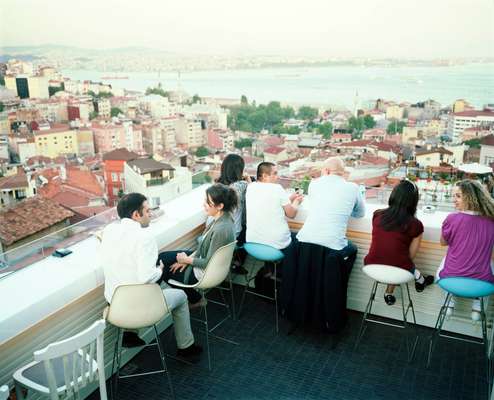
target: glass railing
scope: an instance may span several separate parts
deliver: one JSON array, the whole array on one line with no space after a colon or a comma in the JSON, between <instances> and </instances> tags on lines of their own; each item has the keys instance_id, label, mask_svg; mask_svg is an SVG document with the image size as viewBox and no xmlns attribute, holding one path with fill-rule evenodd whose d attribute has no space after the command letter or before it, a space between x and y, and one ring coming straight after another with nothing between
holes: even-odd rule
<instances>
[{"instance_id":1,"label":"glass railing","mask_svg":"<svg viewBox=\"0 0 494 400\"><path fill-rule=\"evenodd\" d=\"M169 180L169 178L165 177L159 177L157 178L152 178L148 180L146 180L146 185L147 187L161 185L167 183Z\"/></svg>"},{"instance_id":2,"label":"glass railing","mask_svg":"<svg viewBox=\"0 0 494 400\"><path fill-rule=\"evenodd\" d=\"M45 258L50 256L58 249L69 247L91 236L98 236L99 234L106 225L119 218L115 207L101 213L59 230L48 234L40 238L28 242L6 251L0 254L0 280L12 273L27 267ZM197 187L203 184L213 182L207 171L192 175L193 188ZM152 217L160 217L163 213L159 210L152 210ZM185 190L175 197L179 197L187 193L190 190Z\"/></svg>"}]
</instances>

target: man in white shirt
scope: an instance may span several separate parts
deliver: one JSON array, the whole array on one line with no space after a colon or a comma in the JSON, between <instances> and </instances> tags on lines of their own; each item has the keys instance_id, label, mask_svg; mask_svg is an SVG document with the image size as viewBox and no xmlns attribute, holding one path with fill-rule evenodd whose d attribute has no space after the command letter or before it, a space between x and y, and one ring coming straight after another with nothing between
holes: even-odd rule
<instances>
[{"instance_id":1,"label":"man in white shirt","mask_svg":"<svg viewBox=\"0 0 494 400\"><path fill-rule=\"evenodd\" d=\"M305 222L297 237L298 241L316 244L341 252L343 259L356 253L356 247L347 240L346 234L349 217L360 218L365 215L365 202L357 184L344 180L345 170L343 161L336 156L326 161L322 169L322 176L311 181L308 191L309 205L309 211Z\"/></svg>"},{"instance_id":2,"label":"man in white shirt","mask_svg":"<svg viewBox=\"0 0 494 400\"><path fill-rule=\"evenodd\" d=\"M297 213L299 204L303 201L303 196L295 193L290 196L285 191L282 186L276 183L278 178L276 165L269 162L261 162L257 169L257 181L248 185L246 195L246 212L247 222L246 241L268 245L280 250L287 249L292 240L288 224L285 217L294 218Z\"/></svg>"},{"instance_id":3,"label":"man in white shirt","mask_svg":"<svg viewBox=\"0 0 494 400\"><path fill-rule=\"evenodd\" d=\"M117 206L117 211L121 220L117 223L110 224L103 230L101 249L101 261L103 265L105 280L104 296L109 304L117 286L128 284L141 284L160 281L163 271L163 263L157 266L158 254L158 247L154 238L144 228L148 226L150 221L150 211L146 197L138 193L131 193L122 197ZM183 290L166 287L163 292L167 304L172 313L177 344L177 355L183 357L192 357L200 354L202 348L194 344L194 339L190 325L190 318L187 298ZM124 332L123 344L127 347L133 347L146 344L133 332Z\"/></svg>"}]
</instances>

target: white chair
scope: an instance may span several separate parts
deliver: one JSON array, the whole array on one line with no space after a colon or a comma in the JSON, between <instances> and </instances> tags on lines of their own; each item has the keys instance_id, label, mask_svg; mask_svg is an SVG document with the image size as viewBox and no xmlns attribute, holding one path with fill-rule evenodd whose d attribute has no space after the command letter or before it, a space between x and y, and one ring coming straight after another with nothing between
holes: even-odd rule
<instances>
[{"instance_id":1,"label":"white chair","mask_svg":"<svg viewBox=\"0 0 494 400\"><path fill-rule=\"evenodd\" d=\"M117 337L112 363L112 386L111 397L117 399L118 382L120 378L128 378L160 373L165 373L170 389L170 393L174 398L174 392L170 375L166 365L165 356L156 326L156 324L169 314L169 310L162 290L158 284L154 283L142 284L121 285L116 288L112 298L111 303L104 311L104 318L111 324L118 328ZM124 375L120 375L123 330L135 330L153 326L156 342L145 346L157 346L159 353L163 369L143 373ZM117 367L115 377L113 374L116 361Z\"/></svg>"},{"instance_id":2,"label":"white chair","mask_svg":"<svg viewBox=\"0 0 494 400\"><path fill-rule=\"evenodd\" d=\"M43 349L34 352L34 361L21 368L14 373L14 377L17 399L25 399L23 392L25 389L34 391L53 400L61 398L79 398L81 389L98 378L101 400L107 400L106 385L104 367L104 340L105 320L98 320L85 330L67 339L50 344Z\"/></svg>"},{"instance_id":3,"label":"white chair","mask_svg":"<svg viewBox=\"0 0 494 400\"><path fill-rule=\"evenodd\" d=\"M9 396L9 389L7 385L4 385L0 387L0 400L8 400Z\"/></svg>"},{"instance_id":4,"label":"white chair","mask_svg":"<svg viewBox=\"0 0 494 400\"><path fill-rule=\"evenodd\" d=\"M222 289L219 285L226 280L230 273L230 267L236 243L235 241L217 249L209 261L205 269L194 268L198 282L191 285L174 280L169 280L168 283L176 287L191 288L198 290L204 300L206 300L206 295L209 290L215 288L220 289L220 294ZM204 320L196 319L205 325L206 340L206 344L208 356L208 366L211 371L211 362L209 340L210 335L218 339L237 345L237 343L232 341L212 334L212 332L224 322L228 318L233 316L223 296L224 303L209 300L209 302L223 306L227 309L228 315L219 322L213 328L209 328L209 323L207 311L207 305L202 306L206 317ZM230 281L230 290L232 290L231 278Z\"/></svg>"},{"instance_id":5,"label":"white chair","mask_svg":"<svg viewBox=\"0 0 494 400\"><path fill-rule=\"evenodd\" d=\"M375 281L372 289L368 303L366 307L361 325L357 338L355 349L357 348L365 332L367 322L371 322L406 329L408 328L408 312L411 311L414 325L416 326L416 318L412 300L410 294L408 283L414 281L414 275L406 269L393 266L378 264L370 264L363 267L363 272ZM379 284L395 285L400 287L402 296L401 303L403 321L403 325L396 324L369 318L368 317L372 310L372 305L375 299L375 295ZM415 339L411 345L407 335L406 342L408 354L408 361L412 361L418 341L418 335L415 335ZM408 298L408 303L405 310L405 302L406 300L403 287L405 287Z\"/></svg>"}]
</instances>

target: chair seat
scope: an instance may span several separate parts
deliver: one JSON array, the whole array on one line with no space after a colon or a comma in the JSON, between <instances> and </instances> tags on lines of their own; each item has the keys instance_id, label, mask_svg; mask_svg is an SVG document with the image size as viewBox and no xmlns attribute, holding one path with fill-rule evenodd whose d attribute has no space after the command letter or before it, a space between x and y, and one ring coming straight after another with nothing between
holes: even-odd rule
<instances>
[{"instance_id":1,"label":"chair seat","mask_svg":"<svg viewBox=\"0 0 494 400\"><path fill-rule=\"evenodd\" d=\"M381 283L399 285L410 282L414 280L414 275L409 271L402 268L397 267L388 265L378 264L370 264L363 267L363 272L371 278Z\"/></svg>"},{"instance_id":2,"label":"chair seat","mask_svg":"<svg viewBox=\"0 0 494 400\"><path fill-rule=\"evenodd\" d=\"M438 281L438 285L444 290L454 295L459 297L472 298L489 296L494 294L494 284L482 280L465 277L446 277L448 278L443 278Z\"/></svg>"},{"instance_id":3,"label":"chair seat","mask_svg":"<svg viewBox=\"0 0 494 400\"><path fill-rule=\"evenodd\" d=\"M268 245L256 243L248 242L244 244L245 251L250 255L255 258L262 261L269 261L273 262L281 260L285 256L280 250Z\"/></svg>"},{"instance_id":4,"label":"chair seat","mask_svg":"<svg viewBox=\"0 0 494 400\"><path fill-rule=\"evenodd\" d=\"M49 390L46 374L43 363L34 361L17 370L13 375L14 380L25 386L30 387L40 392L48 394ZM60 357L52 360L51 362L53 367L57 389L60 393L65 390L63 359ZM76 364L75 368L77 371L81 371L81 363L83 359L82 354L78 353L74 354ZM97 371L97 363L93 360L93 372ZM86 363L84 371L88 371L88 361L87 358L84 362ZM72 370L72 361L68 368ZM78 381L82 383L82 377L79 377ZM86 376L90 375L86 372Z\"/></svg>"}]
</instances>

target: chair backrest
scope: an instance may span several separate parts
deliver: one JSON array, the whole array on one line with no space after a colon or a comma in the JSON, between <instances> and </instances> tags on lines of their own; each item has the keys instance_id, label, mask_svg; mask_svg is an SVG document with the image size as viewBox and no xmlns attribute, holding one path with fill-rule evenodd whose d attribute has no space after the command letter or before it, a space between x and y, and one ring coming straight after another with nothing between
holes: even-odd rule
<instances>
[{"instance_id":1,"label":"chair backrest","mask_svg":"<svg viewBox=\"0 0 494 400\"><path fill-rule=\"evenodd\" d=\"M4 385L0 387L0 400L7 400L9 397L9 390L8 386Z\"/></svg>"},{"instance_id":2,"label":"chair backrest","mask_svg":"<svg viewBox=\"0 0 494 400\"><path fill-rule=\"evenodd\" d=\"M38 362L43 362L50 392L50 396L52 400L58 400L60 395L64 398L79 398L81 388L94 381L97 375L99 380L100 396L101 400L107 400L106 385L104 365L104 339L105 321L101 319L93 323L90 327L79 333L67 339L49 344L48 346L40 350L34 352L34 359ZM64 385L62 392L57 389L56 364L64 366L57 371L62 371Z\"/></svg>"},{"instance_id":3,"label":"chair backrest","mask_svg":"<svg viewBox=\"0 0 494 400\"><path fill-rule=\"evenodd\" d=\"M454 295L459 297L472 298L488 296L494 294L494 284L477 279L465 277L449 277L445 278L441 278L438 282L438 285L444 290L453 294Z\"/></svg>"},{"instance_id":4,"label":"chair backrest","mask_svg":"<svg viewBox=\"0 0 494 400\"><path fill-rule=\"evenodd\" d=\"M168 308L162 290L158 284L154 283L142 284L121 285L116 288L112 297L106 319L109 322L113 325L125 329L138 329L151 326L160 321L168 312Z\"/></svg>"},{"instance_id":5,"label":"chair backrest","mask_svg":"<svg viewBox=\"0 0 494 400\"><path fill-rule=\"evenodd\" d=\"M370 277L375 280L381 283L398 285L406 283L414 280L414 275L409 271L402 268L397 267L388 265L378 264L368 264L363 267L363 272Z\"/></svg>"},{"instance_id":6,"label":"chair backrest","mask_svg":"<svg viewBox=\"0 0 494 400\"><path fill-rule=\"evenodd\" d=\"M236 240L217 249L209 261L202 276L196 286L196 288L203 289L209 289L217 286L225 280L229 273L232 259L236 244Z\"/></svg>"}]
</instances>

